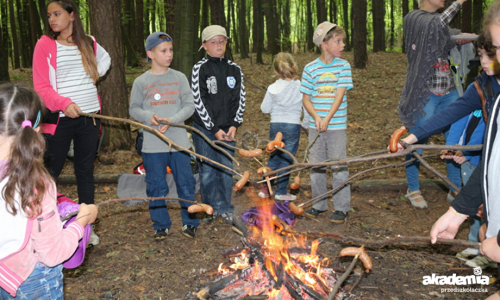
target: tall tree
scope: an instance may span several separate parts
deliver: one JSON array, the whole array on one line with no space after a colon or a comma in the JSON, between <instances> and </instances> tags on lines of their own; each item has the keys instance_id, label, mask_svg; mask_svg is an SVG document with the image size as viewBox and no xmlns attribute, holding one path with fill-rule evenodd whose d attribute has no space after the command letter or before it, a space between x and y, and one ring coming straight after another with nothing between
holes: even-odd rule
<instances>
[{"instance_id":1,"label":"tall tree","mask_svg":"<svg viewBox=\"0 0 500 300\"><path fill-rule=\"evenodd\" d=\"M133 44L136 46L135 50L138 54L142 54L145 50L144 45L145 38L144 33L144 0L136 0L135 22L136 32L136 36L137 42Z\"/></svg>"},{"instance_id":2,"label":"tall tree","mask_svg":"<svg viewBox=\"0 0 500 300\"><path fill-rule=\"evenodd\" d=\"M391 22L390 41L390 49L392 50L394 49L394 45L395 25L395 13L394 0L390 0L390 12L391 10L390 17Z\"/></svg>"},{"instance_id":3,"label":"tall tree","mask_svg":"<svg viewBox=\"0 0 500 300\"><path fill-rule=\"evenodd\" d=\"M249 51L248 34L246 24L246 0L239 0L238 18L239 20L238 29L240 41L240 55L242 59L244 59L249 58L248 51Z\"/></svg>"},{"instance_id":4,"label":"tall tree","mask_svg":"<svg viewBox=\"0 0 500 300\"><path fill-rule=\"evenodd\" d=\"M175 45L177 47L174 53L175 59L178 63L178 70L185 74L187 78L190 76L191 70L194 64L193 57L194 59L193 52L195 36L194 27L194 22L192 22L193 14L194 14L195 0L184 0L178 2L176 6L176 14L178 17L178 19L183 26L180 26L180 34L179 43ZM175 53L179 54L175 57Z\"/></svg>"},{"instance_id":5,"label":"tall tree","mask_svg":"<svg viewBox=\"0 0 500 300\"><path fill-rule=\"evenodd\" d=\"M409 12L409 4L408 0L403 0L403 9L402 7L403 15L403 19ZM402 48L402 53L406 53L405 45L405 41L404 36L405 32L403 31Z\"/></svg>"},{"instance_id":6,"label":"tall tree","mask_svg":"<svg viewBox=\"0 0 500 300\"><path fill-rule=\"evenodd\" d=\"M42 33L43 33L47 30L48 26L48 20L46 16L47 14L46 5L47 5L45 0L38 0L38 4L40 15L42 21L43 27L43 29Z\"/></svg>"},{"instance_id":7,"label":"tall tree","mask_svg":"<svg viewBox=\"0 0 500 300\"><path fill-rule=\"evenodd\" d=\"M16 4L18 9L18 22L20 26L21 37L21 46L22 44L21 50L22 66L26 68L31 67L32 61L33 45L31 37L31 27L29 23L29 18L30 20L28 5L27 0L17 0Z\"/></svg>"},{"instance_id":8,"label":"tall tree","mask_svg":"<svg viewBox=\"0 0 500 300\"><path fill-rule=\"evenodd\" d=\"M385 0L372 0L372 5L373 27L373 52L385 51Z\"/></svg>"},{"instance_id":9,"label":"tall tree","mask_svg":"<svg viewBox=\"0 0 500 300\"><path fill-rule=\"evenodd\" d=\"M232 39L232 40L234 44L234 48L235 52L238 52L240 48L240 38L238 35L238 24L236 21L235 8L236 4L235 0L228 0L229 5L228 18L229 19L233 19L234 23L232 27L232 31L230 28L231 26L228 25L228 33ZM231 30L232 33L230 33Z\"/></svg>"},{"instance_id":10,"label":"tall tree","mask_svg":"<svg viewBox=\"0 0 500 300\"><path fill-rule=\"evenodd\" d=\"M367 49L367 43L366 39L367 33L367 0L353 0L352 7L355 7L356 9L352 11L353 21L353 38L354 60L354 68L365 68L368 60Z\"/></svg>"},{"instance_id":11,"label":"tall tree","mask_svg":"<svg viewBox=\"0 0 500 300\"><path fill-rule=\"evenodd\" d=\"M30 16L31 36L31 40L33 45L35 45L38 39L41 37L42 33L40 16L38 12L37 6L34 0L28 0L28 4ZM44 18L46 19L45 15Z\"/></svg>"},{"instance_id":12,"label":"tall tree","mask_svg":"<svg viewBox=\"0 0 500 300\"><path fill-rule=\"evenodd\" d=\"M146 37L151 33L150 28L150 24L151 26L150 20L151 0L146 0L144 3L144 10L143 21L144 25L143 36Z\"/></svg>"},{"instance_id":13,"label":"tall tree","mask_svg":"<svg viewBox=\"0 0 500 300\"><path fill-rule=\"evenodd\" d=\"M311 51L315 49L315 44L314 46L313 38L314 28L312 22L312 5L311 0L306 0L306 39L307 51Z\"/></svg>"},{"instance_id":14,"label":"tall tree","mask_svg":"<svg viewBox=\"0 0 500 300\"><path fill-rule=\"evenodd\" d=\"M336 0L330 0L330 8L329 13L330 11L329 20L335 24L338 24L337 16L338 12L338 9L337 5Z\"/></svg>"},{"instance_id":15,"label":"tall tree","mask_svg":"<svg viewBox=\"0 0 500 300\"><path fill-rule=\"evenodd\" d=\"M292 52L291 32L291 28L290 7L290 1L286 0L284 2L284 3L282 15L283 19L282 24L282 33L283 31L282 40L283 40L282 44L283 50L288 52Z\"/></svg>"},{"instance_id":16,"label":"tall tree","mask_svg":"<svg viewBox=\"0 0 500 300\"><path fill-rule=\"evenodd\" d=\"M483 0L474 0L473 3L473 16L472 21L473 19L473 25L472 32L479 34L481 30L481 21L483 17Z\"/></svg>"},{"instance_id":17,"label":"tall tree","mask_svg":"<svg viewBox=\"0 0 500 300\"><path fill-rule=\"evenodd\" d=\"M256 54L256 62L259 64L263 64L263 58L262 58L264 39L264 22L263 17L262 0L253 0L253 30L252 34L253 38L253 49Z\"/></svg>"},{"instance_id":18,"label":"tall tree","mask_svg":"<svg viewBox=\"0 0 500 300\"><path fill-rule=\"evenodd\" d=\"M133 67L137 67L139 64L138 52L137 51L138 46L136 46L137 42L136 37L135 17L134 8L134 0L123 0L123 8L124 14L122 20L122 37L125 47L125 56L127 65Z\"/></svg>"},{"instance_id":19,"label":"tall tree","mask_svg":"<svg viewBox=\"0 0 500 300\"><path fill-rule=\"evenodd\" d=\"M123 118L128 118L128 103L129 103L125 73L125 67L122 60L124 55L120 22L121 18L120 13L120 0L88 0L91 23L91 32L111 57L111 68L104 80L99 83L98 86L103 108L103 114ZM132 142L129 124L114 123L106 126L106 131L101 149L107 153L116 149L130 149Z\"/></svg>"},{"instance_id":20,"label":"tall tree","mask_svg":"<svg viewBox=\"0 0 500 300\"><path fill-rule=\"evenodd\" d=\"M349 9L348 0L342 0L343 6L343 19L344 29L346 33L345 41L346 47L345 45L345 50L348 51L352 48L351 47L349 32L350 27L349 26Z\"/></svg>"},{"instance_id":21,"label":"tall tree","mask_svg":"<svg viewBox=\"0 0 500 300\"><path fill-rule=\"evenodd\" d=\"M266 31L268 42L268 50L273 56L279 53L280 49L278 41L279 41L279 31L278 20L276 12L276 0L263 0L263 4L264 12L266 19Z\"/></svg>"},{"instance_id":22,"label":"tall tree","mask_svg":"<svg viewBox=\"0 0 500 300\"><path fill-rule=\"evenodd\" d=\"M156 10L157 6L156 4L156 0L151 0L150 5L151 5L150 9L151 15L151 32L155 32L157 31L157 27L156 14L157 16Z\"/></svg>"},{"instance_id":23,"label":"tall tree","mask_svg":"<svg viewBox=\"0 0 500 300\"><path fill-rule=\"evenodd\" d=\"M462 24L461 31L467 33L471 33L472 31L472 5L472 1L467 1L463 3L461 11L462 13Z\"/></svg>"},{"instance_id":24,"label":"tall tree","mask_svg":"<svg viewBox=\"0 0 500 300\"><path fill-rule=\"evenodd\" d=\"M192 47L193 59L192 57L193 64L200 60L203 56L203 54L199 51L200 44L198 43L199 37L198 39L199 33L198 35L199 30L198 30L201 22L200 19L201 4L201 0L194 0L193 14L192 19L192 27L193 25L192 33L192 37L191 37L193 41L192 43L193 49ZM189 77L190 74L185 75Z\"/></svg>"},{"instance_id":25,"label":"tall tree","mask_svg":"<svg viewBox=\"0 0 500 300\"><path fill-rule=\"evenodd\" d=\"M165 0L164 9L166 21L166 33L170 34L177 31L175 27L176 23L175 14L176 16L175 10L177 1L175 0ZM176 37L177 40L180 37Z\"/></svg>"},{"instance_id":26,"label":"tall tree","mask_svg":"<svg viewBox=\"0 0 500 300\"><path fill-rule=\"evenodd\" d=\"M6 82L10 81L9 72L8 73L9 66L8 62L9 54L8 56L9 50L8 43L9 39L8 35L7 6L7 0L0 0L1 5L0 6L1 10L0 11L0 22L1 26L0 35L0 50L3 54L0 57L0 82Z\"/></svg>"},{"instance_id":27,"label":"tall tree","mask_svg":"<svg viewBox=\"0 0 500 300\"><path fill-rule=\"evenodd\" d=\"M13 69L17 69L21 67L20 56L21 56L19 46L20 45L17 28L17 21L18 19L15 14L14 7L14 0L9 0L9 15L11 32L12 38L13 60L14 64Z\"/></svg>"},{"instance_id":28,"label":"tall tree","mask_svg":"<svg viewBox=\"0 0 500 300\"><path fill-rule=\"evenodd\" d=\"M316 0L316 5L317 19L317 23L319 24L325 21L327 21L327 13L325 0Z\"/></svg>"}]
</instances>

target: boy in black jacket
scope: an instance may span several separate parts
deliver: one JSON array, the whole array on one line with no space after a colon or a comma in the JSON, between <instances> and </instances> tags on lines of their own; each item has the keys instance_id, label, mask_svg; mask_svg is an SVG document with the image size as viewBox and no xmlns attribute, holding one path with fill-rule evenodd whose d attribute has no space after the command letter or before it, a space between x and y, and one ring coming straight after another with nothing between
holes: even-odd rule
<instances>
[{"instance_id":1,"label":"boy in black jacket","mask_svg":"<svg viewBox=\"0 0 500 300\"><path fill-rule=\"evenodd\" d=\"M195 104L195 113L193 114L194 126L212 140L220 140L234 147L233 141L237 129L243 121L243 114L245 107L245 89L243 83L243 75L240 67L225 57L225 51L228 39L225 29L218 25L212 25L205 28L202 33L202 46L207 52L207 56L194 65L190 78L190 82ZM233 181L231 173L207 162L203 161L199 165L202 202L211 205L214 209L214 214L205 216L204 222L211 225L214 216L220 215L228 224L232 224L234 207L231 203L231 196ZM224 165L232 168L232 160L221 152L211 147L202 137L195 133L193 137L196 152ZM234 150L227 148L228 152L234 155Z\"/></svg>"}]
</instances>

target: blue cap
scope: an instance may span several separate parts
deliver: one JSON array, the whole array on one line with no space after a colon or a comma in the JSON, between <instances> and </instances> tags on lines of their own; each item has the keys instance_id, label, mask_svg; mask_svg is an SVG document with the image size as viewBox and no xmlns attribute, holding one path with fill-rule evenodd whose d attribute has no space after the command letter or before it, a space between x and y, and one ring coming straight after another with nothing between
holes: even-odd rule
<instances>
[{"instance_id":1,"label":"blue cap","mask_svg":"<svg viewBox=\"0 0 500 300\"><path fill-rule=\"evenodd\" d=\"M167 34L163 32L154 32L148 36L146 40L146 44L145 48L146 52L149 51L158 45L164 42L171 42L172 38ZM152 61L151 60L148 56L147 61L148 62ZM159 38L163 36L167 36L166 37L161 38Z\"/></svg>"}]
</instances>

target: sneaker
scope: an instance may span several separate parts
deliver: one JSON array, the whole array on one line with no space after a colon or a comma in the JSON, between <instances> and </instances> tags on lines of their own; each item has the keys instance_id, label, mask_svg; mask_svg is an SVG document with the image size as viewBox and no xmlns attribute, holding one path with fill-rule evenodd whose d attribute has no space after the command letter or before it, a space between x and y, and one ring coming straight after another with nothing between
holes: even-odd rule
<instances>
[{"instance_id":1,"label":"sneaker","mask_svg":"<svg viewBox=\"0 0 500 300\"><path fill-rule=\"evenodd\" d=\"M94 230L94 225L91 225L91 233L89 239L88 245L94 245L94 246L99 244L100 240L98 236L96 234Z\"/></svg>"},{"instance_id":2,"label":"sneaker","mask_svg":"<svg viewBox=\"0 0 500 300\"><path fill-rule=\"evenodd\" d=\"M476 268L477 267L481 267L479 268L485 269L489 267L497 268L497 263L493 261L487 257L483 255L479 255L474 258L470 260L466 261L466 265Z\"/></svg>"},{"instance_id":3,"label":"sneaker","mask_svg":"<svg viewBox=\"0 0 500 300\"><path fill-rule=\"evenodd\" d=\"M286 201L294 201L296 200L296 196L294 195L289 194L287 193L288 194L279 195L275 195L275 200Z\"/></svg>"},{"instance_id":4,"label":"sneaker","mask_svg":"<svg viewBox=\"0 0 500 300\"><path fill-rule=\"evenodd\" d=\"M330 220L330 222L337 223L343 223L347 217L348 216L348 212L336 211L331 215Z\"/></svg>"},{"instance_id":5,"label":"sneaker","mask_svg":"<svg viewBox=\"0 0 500 300\"><path fill-rule=\"evenodd\" d=\"M163 229L161 229L155 230L154 238L157 239L163 239L167 237L169 229L167 228Z\"/></svg>"},{"instance_id":6,"label":"sneaker","mask_svg":"<svg viewBox=\"0 0 500 300\"><path fill-rule=\"evenodd\" d=\"M203 217L203 222L208 225L211 225L212 224L214 220L214 216L212 215L206 214L204 218Z\"/></svg>"},{"instance_id":7,"label":"sneaker","mask_svg":"<svg viewBox=\"0 0 500 300\"><path fill-rule=\"evenodd\" d=\"M307 210L304 213L308 216L314 218L315 218L321 214L322 213L326 212L326 210L324 211L320 211L315 209L315 208L311 208Z\"/></svg>"},{"instance_id":8,"label":"sneaker","mask_svg":"<svg viewBox=\"0 0 500 300\"><path fill-rule=\"evenodd\" d=\"M189 225L183 225L182 230L182 234L187 237L190 238L194 238L197 228L195 226Z\"/></svg>"},{"instance_id":9,"label":"sneaker","mask_svg":"<svg viewBox=\"0 0 500 300\"><path fill-rule=\"evenodd\" d=\"M476 256L480 254L480 253L479 249L475 248L468 248L456 254L456 257L461 260L466 261L472 256Z\"/></svg>"},{"instance_id":10,"label":"sneaker","mask_svg":"<svg viewBox=\"0 0 500 300\"><path fill-rule=\"evenodd\" d=\"M226 224L231 225L233 224L233 213L231 212L227 212L222 214L221 215L221 216L224 220Z\"/></svg>"}]
</instances>

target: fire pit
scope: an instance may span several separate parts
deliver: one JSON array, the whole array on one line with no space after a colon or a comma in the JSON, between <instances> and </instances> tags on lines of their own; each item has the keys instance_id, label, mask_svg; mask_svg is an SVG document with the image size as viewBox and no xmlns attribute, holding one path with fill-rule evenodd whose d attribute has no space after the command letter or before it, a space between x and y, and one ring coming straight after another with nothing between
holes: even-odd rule
<instances>
[{"instance_id":1,"label":"fire pit","mask_svg":"<svg viewBox=\"0 0 500 300\"><path fill-rule=\"evenodd\" d=\"M337 276L334 270L328 267L329 260L316 252L320 241L316 240L310 242L304 237L286 233L273 215L267 218L268 222L261 228L254 226L247 227L242 221L236 220L233 227L242 235L241 239L243 246L228 250L222 255L230 260L230 264L221 263L219 267L219 275L216 280L204 288L196 294L199 299L218 299L222 300L251 299L261 299L278 300L297 299L312 300L327 299L337 281ZM270 216L269 206L260 206L258 214Z\"/></svg>"}]
</instances>

